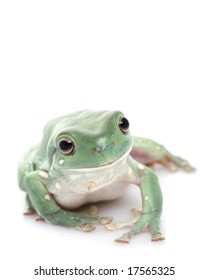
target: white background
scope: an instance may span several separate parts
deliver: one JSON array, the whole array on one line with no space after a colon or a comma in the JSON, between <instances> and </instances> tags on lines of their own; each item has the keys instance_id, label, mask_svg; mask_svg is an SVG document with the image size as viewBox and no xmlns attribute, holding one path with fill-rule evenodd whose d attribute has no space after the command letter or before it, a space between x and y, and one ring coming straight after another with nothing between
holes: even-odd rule
<instances>
[{"instance_id":1,"label":"white background","mask_svg":"<svg viewBox=\"0 0 208 280\"><path fill-rule=\"evenodd\" d=\"M207 154L208 150L207 123L208 116L206 96L208 92L207 78L208 74L208 8L207 1L63 1L7 1L0 3L0 63L1 165L1 214L0 247L1 263L0 278L5 279L45 279L34 275L34 269L41 265L45 268L55 267L64 268L73 267L86 268L90 265L96 268L110 268L125 269L124 273L117 277L99 277L103 279L139 279L134 276L127 276L128 266L176 266L176 276L158 276L153 279L187 279L191 276L205 279L207 274L207 252L208 248L207 235ZM151 243L149 233L143 233L134 238L129 245L116 244L113 240L126 231L109 232L99 225L94 232L88 234L73 230L35 222L33 217L23 217L24 195L17 187L17 163L26 149L41 139L42 126L51 118L81 109L118 109L123 111L130 121L132 134L150 138L166 145L171 151L188 159L197 169L197 173L187 174L180 172L173 174L160 170L157 173L159 177L164 197L164 209L161 221L161 228L166 238L165 242ZM140 194L138 188L130 186L125 196L117 201L100 205L102 215L113 215L115 221L131 218L130 209L140 204ZM91 279L91 277L74 277L70 279ZM50 279L68 279L62 276Z\"/></svg>"}]
</instances>

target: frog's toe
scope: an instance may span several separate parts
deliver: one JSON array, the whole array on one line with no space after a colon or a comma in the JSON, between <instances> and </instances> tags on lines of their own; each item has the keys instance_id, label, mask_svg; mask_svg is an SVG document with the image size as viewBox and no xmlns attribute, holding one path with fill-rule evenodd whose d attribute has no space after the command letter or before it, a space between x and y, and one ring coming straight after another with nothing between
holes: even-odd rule
<instances>
[{"instance_id":1,"label":"frog's toe","mask_svg":"<svg viewBox=\"0 0 208 280\"><path fill-rule=\"evenodd\" d=\"M162 158L161 162L164 167L168 170L172 172L174 172L178 171L179 167L174 161L169 158L170 157L164 156L166 157Z\"/></svg>"},{"instance_id":2,"label":"frog's toe","mask_svg":"<svg viewBox=\"0 0 208 280\"><path fill-rule=\"evenodd\" d=\"M195 168L192 166L191 166L189 162L180 157L170 156L172 157L165 156L161 161L164 166L170 171L176 171L180 168L184 170L186 172L190 172L195 171Z\"/></svg>"},{"instance_id":3,"label":"frog's toe","mask_svg":"<svg viewBox=\"0 0 208 280\"><path fill-rule=\"evenodd\" d=\"M176 172L180 169L179 168L175 163L171 162L170 162L165 165L164 166L171 172Z\"/></svg>"},{"instance_id":4,"label":"frog's toe","mask_svg":"<svg viewBox=\"0 0 208 280\"><path fill-rule=\"evenodd\" d=\"M112 231L126 227L131 227L135 225L139 218L139 216L135 217L127 221L123 222L114 223L114 224L112 223L108 224L105 226L108 230Z\"/></svg>"},{"instance_id":5,"label":"frog's toe","mask_svg":"<svg viewBox=\"0 0 208 280\"><path fill-rule=\"evenodd\" d=\"M196 168L192 166L187 166L183 168L185 172L192 172L196 171Z\"/></svg>"},{"instance_id":6,"label":"frog's toe","mask_svg":"<svg viewBox=\"0 0 208 280\"><path fill-rule=\"evenodd\" d=\"M36 211L32 209L28 209L22 214L28 216L30 215L33 215L35 212Z\"/></svg>"},{"instance_id":7,"label":"frog's toe","mask_svg":"<svg viewBox=\"0 0 208 280\"><path fill-rule=\"evenodd\" d=\"M109 223L105 226L106 228L107 229L111 231L116 231L114 230L120 229L126 227L133 227L140 218L142 212L137 208L133 208L132 210L131 208L131 211L134 216L134 217L127 221L123 222L113 223Z\"/></svg>"},{"instance_id":8,"label":"frog's toe","mask_svg":"<svg viewBox=\"0 0 208 280\"><path fill-rule=\"evenodd\" d=\"M114 231L118 229L117 224L110 223L105 225L106 229L111 230L109 231Z\"/></svg>"},{"instance_id":9,"label":"frog's toe","mask_svg":"<svg viewBox=\"0 0 208 280\"><path fill-rule=\"evenodd\" d=\"M79 215L80 215L84 217L92 216L96 216L98 213L98 207L94 205L93 205L89 207L83 211L79 212L78 211Z\"/></svg>"},{"instance_id":10,"label":"frog's toe","mask_svg":"<svg viewBox=\"0 0 208 280\"><path fill-rule=\"evenodd\" d=\"M112 223L110 222L114 219L111 217L105 216L107 217L103 216L105 217L100 217L99 222L101 224L106 225L110 223Z\"/></svg>"},{"instance_id":11,"label":"frog's toe","mask_svg":"<svg viewBox=\"0 0 208 280\"><path fill-rule=\"evenodd\" d=\"M94 205L91 206L87 209L86 209L85 213L91 216L93 216L97 215L99 211L98 212L98 207Z\"/></svg>"},{"instance_id":12,"label":"frog's toe","mask_svg":"<svg viewBox=\"0 0 208 280\"><path fill-rule=\"evenodd\" d=\"M45 222L45 219L43 217L39 216L35 219L37 222L42 221L40 222Z\"/></svg>"},{"instance_id":13,"label":"frog's toe","mask_svg":"<svg viewBox=\"0 0 208 280\"><path fill-rule=\"evenodd\" d=\"M195 168L188 163L190 162L185 161L183 162L182 163L182 167L185 172L192 172L196 170L196 168Z\"/></svg>"},{"instance_id":14,"label":"frog's toe","mask_svg":"<svg viewBox=\"0 0 208 280\"><path fill-rule=\"evenodd\" d=\"M94 230L95 230L95 226L94 226L91 224L82 224L77 228L85 232L90 232Z\"/></svg>"},{"instance_id":15,"label":"frog's toe","mask_svg":"<svg viewBox=\"0 0 208 280\"><path fill-rule=\"evenodd\" d=\"M140 209L136 208L132 208L131 211L132 214L136 217L140 216L142 212Z\"/></svg>"},{"instance_id":16,"label":"frog's toe","mask_svg":"<svg viewBox=\"0 0 208 280\"><path fill-rule=\"evenodd\" d=\"M131 211L134 216L134 217L129 220L125 221L126 222L110 223L105 226L106 228L107 229L111 231L116 231L114 230L120 229L126 227L133 227L138 221L139 220L142 213L142 211L137 208L133 208L132 210L131 208Z\"/></svg>"},{"instance_id":17,"label":"frog's toe","mask_svg":"<svg viewBox=\"0 0 208 280\"><path fill-rule=\"evenodd\" d=\"M156 233L152 234L152 239L150 240L155 241L160 241L165 240L165 238L162 234L158 232L159 233Z\"/></svg>"},{"instance_id":18,"label":"frog's toe","mask_svg":"<svg viewBox=\"0 0 208 280\"><path fill-rule=\"evenodd\" d=\"M152 161L154 162L150 162L145 165L147 166L153 170L156 170L162 166L162 163L158 161Z\"/></svg>"},{"instance_id":19,"label":"frog's toe","mask_svg":"<svg viewBox=\"0 0 208 280\"><path fill-rule=\"evenodd\" d=\"M123 234L121 237L120 237L116 239L115 238L115 242L120 243L126 243L126 244L130 243L131 238L130 237L128 233Z\"/></svg>"}]
</instances>

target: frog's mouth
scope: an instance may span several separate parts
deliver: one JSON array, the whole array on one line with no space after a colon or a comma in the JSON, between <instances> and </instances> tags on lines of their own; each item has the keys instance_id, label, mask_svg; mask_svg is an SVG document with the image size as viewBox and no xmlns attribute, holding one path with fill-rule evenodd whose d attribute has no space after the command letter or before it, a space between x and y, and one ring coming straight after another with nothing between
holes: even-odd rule
<instances>
[{"instance_id":1,"label":"frog's mouth","mask_svg":"<svg viewBox=\"0 0 208 280\"><path fill-rule=\"evenodd\" d=\"M132 149L132 148L130 149L122 156L114 161L108 163L103 165L93 167L85 168L74 168L70 169L70 171L79 172L87 172L100 171L113 168L113 167L122 163L123 162L125 162L130 153Z\"/></svg>"}]
</instances>

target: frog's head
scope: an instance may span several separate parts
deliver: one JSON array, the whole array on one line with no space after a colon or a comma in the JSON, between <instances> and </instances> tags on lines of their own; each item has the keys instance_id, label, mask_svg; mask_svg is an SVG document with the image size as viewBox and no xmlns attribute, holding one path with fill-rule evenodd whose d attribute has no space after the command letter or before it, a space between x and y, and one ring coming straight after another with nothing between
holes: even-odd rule
<instances>
[{"instance_id":1,"label":"frog's head","mask_svg":"<svg viewBox=\"0 0 208 280\"><path fill-rule=\"evenodd\" d=\"M102 166L106 166L119 160L127 158L127 157L131 150L132 146L132 138L129 132L129 122L120 111L81 111L76 113L65 116L56 120L55 121L52 134L49 141L48 150L48 158L50 167L55 170L76 169L97 168Z\"/></svg>"}]
</instances>

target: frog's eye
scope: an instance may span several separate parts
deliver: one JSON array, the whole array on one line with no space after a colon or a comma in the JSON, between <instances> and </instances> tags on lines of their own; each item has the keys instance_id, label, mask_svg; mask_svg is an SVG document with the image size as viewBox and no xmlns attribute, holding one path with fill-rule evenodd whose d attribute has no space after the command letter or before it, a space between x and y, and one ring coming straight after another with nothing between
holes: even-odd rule
<instances>
[{"instance_id":1,"label":"frog's eye","mask_svg":"<svg viewBox=\"0 0 208 280\"><path fill-rule=\"evenodd\" d=\"M74 143L71 139L67 138L61 138L59 141L59 145L58 143L60 151L64 154L67 155L73 154L75 149Z\"/></svg>"},{"instance_id":2,"label":"frog's eye","mask_svg":"<svg viewBox=\"0 0 208 280\"><path fill-rule=\"evenodd\" d=\"M122 132L123 133L125 134L128 133L129 129L129 122L125 117L121 117L118 124L120 129Z\"/></svg>"}]
</instances>

